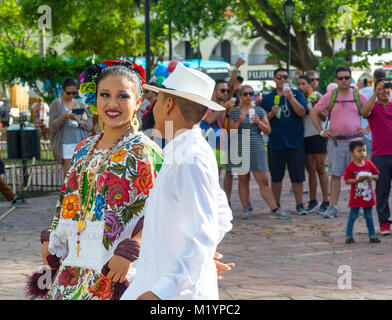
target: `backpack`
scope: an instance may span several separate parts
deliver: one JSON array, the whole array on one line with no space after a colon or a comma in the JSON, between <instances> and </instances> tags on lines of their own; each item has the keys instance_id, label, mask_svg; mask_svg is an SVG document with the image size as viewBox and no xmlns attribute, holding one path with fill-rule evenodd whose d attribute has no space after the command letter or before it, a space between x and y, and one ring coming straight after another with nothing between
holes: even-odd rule
<instances>
[{"instance_id":1,"label":"backpack","mask_svg":"<svg viewBox=\"0 0 392 320\"><path fill-rule=\"evenodd\" d=\"M329 111L328 116L325 123L327 125L324 127L328 128L330 120L331 112L337 100L338 88L334 88L336 89L333 89L331 98L330 103L328 109ZM358 90L354 88L353 91L354 96L354 100L340 101L343 102L355 102L358 110L359 115L361 116L361 108L360 103L359 92Z\"/></svg>"},{"instance_id":2,"label":"backpack","mask_svg":"<svg viewBox=\"0 0 392 320\"><path fill-rule=\"evenodd\" d=\"M354 100L340 101L338 102L355 102L358 109L358 112L360 116L361 114L361 108L360 103L359 92L357 89L353 89L354 93ZM336 87L332 92L332 94L329 106L329 115L330 115L335 103L336 103L338 90Z\"/></svg>"}]
</instances>

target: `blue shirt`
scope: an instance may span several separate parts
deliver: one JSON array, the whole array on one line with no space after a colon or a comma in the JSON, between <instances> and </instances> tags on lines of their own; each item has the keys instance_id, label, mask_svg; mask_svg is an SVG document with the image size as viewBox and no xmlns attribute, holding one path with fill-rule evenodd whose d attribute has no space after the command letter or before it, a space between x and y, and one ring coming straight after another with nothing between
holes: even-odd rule
<instances>
[{"instance_id":1,"label":"blue shirt","mask_svg":"<svg viewBox=\"0 0 392 320\"><path fill-rule=\"evenodd\" d=\"M271 128L271 133L268 142L268 148L277 151L282 150L287 148L294 149L300 148L304 141L304 132L303 119L297 115L289 101L282 95L280 98L281 115L279 120L276 116L270 120ZM275 105L274 98L277 94L276 89L270 93L264 96L260 105L267 113L271 111L272 107ZM292 90L294 98L303 106L307 114L308 112L306 106L306 99L300 90Z\"/></svg>"}]
</instances>

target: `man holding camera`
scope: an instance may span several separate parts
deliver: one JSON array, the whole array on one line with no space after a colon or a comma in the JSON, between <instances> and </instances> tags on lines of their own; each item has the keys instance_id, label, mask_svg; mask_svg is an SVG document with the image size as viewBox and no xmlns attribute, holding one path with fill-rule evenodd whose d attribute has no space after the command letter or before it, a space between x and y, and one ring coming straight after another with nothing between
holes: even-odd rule
<instances>
[{"instance_id":1,"label":"man holding camera","mask_svg":"<svg viewBox=\"0 0 392 320\"><path fill-rule=\"evenodd\" d=\"M361 112L363 117L367 118L372 132L372 161L380 172L379 177L376 183L376 191L377 210L380 226L380 231L382 235L391 234L390 223L390 210L388 202L391 188L392 170L392 104L391 99L392 83L384 81L386 79L378 79L375 84L374 94L371 97L365 104Z\"/></svg>"},{"instance_id":2,"label":"man holding camera","mask_svg":"<svg viewBox=\"0 0 392 320\"><path fill-rule=\"evenodd\" d=\"M268 142L268 164L271 175L271 188L274 195L275 199L279 207L282 187L282 182L285 172L286 165L287 165L296 202L296 212L299 214L307 214L302 202L303 190L303 181L305 181L305 168L304 170L305 161L304 132L303 119L307 112L305 96L300 91L290 89L289 76L286 69L278 68L274 73L274 81L277 88L263 98L260 106L267 112L267 116L271 126L271 132ZM289 218L290 215L279 210L271 214L277 218Z\"/></svg>"},{"instance_id":3,"label":"man holding camera","mask_svg":"<svg viewBox=\"0 0 392 320\"><path fill-rule=\"evenodd\" d=\"M352 80L350 68L344 67L339 67L336 72L335 78L338 88L332 90L323 96L323 97L310 112L310 116L315 127L319 132L321 136L329 139L327 147L328 157L328 173L331 177L330 184L331 204L324 216L326 218L333 218L338 216L338 212L337 205L339 198L341 187L341 179L344 174L347 164L352 161L349 148L349 143L354 140L361 140L363 136L367 131L361 127L361 115L360 111L368 99L367 97L351 87ZM329 127L325 130L322 129L320 117L323 111L328 114Z\"/></svg>"}]
</instances>

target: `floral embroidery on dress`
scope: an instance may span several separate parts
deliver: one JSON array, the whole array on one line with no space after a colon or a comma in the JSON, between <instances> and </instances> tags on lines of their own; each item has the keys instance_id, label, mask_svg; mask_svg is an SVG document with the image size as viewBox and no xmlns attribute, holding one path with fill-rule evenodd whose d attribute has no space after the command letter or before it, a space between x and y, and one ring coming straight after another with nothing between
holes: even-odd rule
<instances>
[{"instance_id":1,"label":"floral embroidery on dress","mask_svg":"<svg viewBox=\"0 0 392 320\"><path fill-rule=\"evenodd\" d=\"M108 162L102 165L96 173L95 185L89 187L88 183L84 183L83 187L84 200L89 189L94 187L90 203L91 211L88 223L105 220L102 244L108 251L115 241L119 238L125 227L133 218L138 217L153 186L156 176L155 166L159 168L163 161L161 150L157 145L141 134L131 134L126 137L113 149ZM68 174L62 187L57 205L55 218L50 229L54 231L62 218L77 221L81 219L80 211L87 204L80 203L79 190L79 179L85 159L83 158L94 144L98 136L94 136L82 141L75 150ZM84 181L87 181L87 170ZM98 154L96 160L100 162Z\"/></svg>"},{"instance_id":2,"label":"floral embroidery on dress","mask_svg":"<svg viewBox=\"0 0 392 320\"><path fill-rule=\"evenodd\" d=\"M80 209L79 206L79 199L78 195L73 194L69 194L64 198L62 206L62 215L64 219L69 219L74 217Z\"/></svg>"}]
</instances>

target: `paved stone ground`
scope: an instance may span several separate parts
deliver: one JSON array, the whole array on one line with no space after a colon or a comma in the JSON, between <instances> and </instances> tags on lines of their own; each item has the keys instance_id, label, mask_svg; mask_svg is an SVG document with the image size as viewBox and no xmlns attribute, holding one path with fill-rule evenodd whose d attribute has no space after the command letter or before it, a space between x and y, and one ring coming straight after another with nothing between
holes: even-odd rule
<instances>
[{"instance_id":1,"label":"paved stone ground","mask_svg":"<svg viewBox=\"0 0 392 320\"><path fill-rule=\"evenodd\" d=\"M341 199L339 204L340 216L334 220L324 219L315 213L308 216L294 216L289 222L269 218L269 211L261 197L252 177L251 188L251 198L254 209L252 219L245 221L239 219L242 211L237 192L237 180L234 180L233 197L233 230L225 237L218 250L224 255L224 261L236 263L236 267L224 275L224 279L220 281L220 299L273 299L277 300L298 299L392 299L392 287L391 276L392 256L390 252L392 236L381 236L381 244L369 244L364 218L359 218L355 226L355 237L357 244L348 246L344 242L344 235L348 211L348 186L343 186ZM39 240L40 231L51 222L57 195L49 195L41 197L28 199L28 205L20 205L10 214L0 221L0 299L25 299L23 290L26 277L36 270L41 264L41 246ZM338 274L338 268L345 265L351 267L352 277L352 289L338 289L338 278L349 273ZM285 180L281 203L284 210L294 210L295 204L289 181ZM8 203L0 202L0 217L9 207ZM378 220L374 212L375 225L378 231ZM304 195L304 202L308 200L308 195Z\"/></svg>"}]
</instances>

